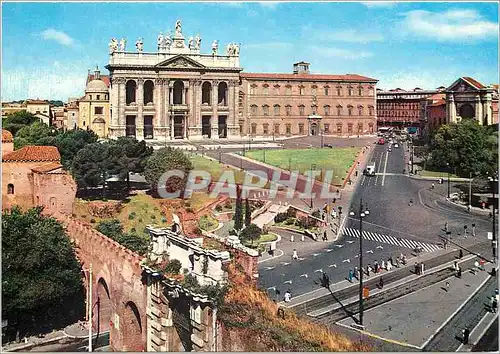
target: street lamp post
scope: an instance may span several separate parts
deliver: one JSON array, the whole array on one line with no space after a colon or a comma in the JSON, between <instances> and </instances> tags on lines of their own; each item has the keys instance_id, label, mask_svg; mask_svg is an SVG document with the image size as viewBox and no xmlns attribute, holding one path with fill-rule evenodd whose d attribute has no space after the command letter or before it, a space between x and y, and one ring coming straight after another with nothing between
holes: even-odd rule
<instances>
[{"instance_id":1,"label":"street lamp post","mask_svg":"<svg viewBox=\"0 0 500 354\"><path fill-rule=\"evenodd\" d=\"M448 176L447 181L448 179L447 184L448 182L447 194L448 200L450 197L450 164L448 163L446 163Z\"/></svg>"},{"instance_id":2,"label":"street lamp post","mask_svg":"<svg viewBox=\"0 0 500 354\"><path fill-rule=\"evenodd\" d=\"M92 300L92 263L90 263L89 269L82 269L83 272L87 271L89 272L88 285L88 302L86 307L87 311L88 327L88 351L91 352L93 351L92 346L92 326L93 320L92 315L93 311Z\"/></svg>"},{"instance_id":3,"label":"street lamp post","mask_svg":"<svg viewBox=\"0 0 500 354\"><path fill-rule=\"evenodd\" d=\"M316 168L316 164L312 164L311 167L311 177L310 175L311 181L311 188L310 205L311 211L312 213L313 205L313 191L312 191L314 184L313 170L317 169Z\"/></svg>"},{"instance_id":4,"label":"street lamp post","mask_svg":"<svg viewBox=\"0 0 500 354\"><path fill-rule=\"evenodd\" d=\"M363 303L363 246L363 241L362 226L363 218L369 214L369 211L366 207L364 210L362 200L360 198L359 217L360 223L359 228L360 232L359 245L359 268L360 272L359 287L359 325L363 327L363 310L364 312ZM355 214L352 210L349 216L354 216Z\"/></svg>"},{"instance_id":5,"label":"street lamp post","mask_svg":"<svg viewBox=\"0 0 500 354\"><path fill-rule=\"evenodd\" d=\"M474 173L470 172L469 189L469 210L471 210L471 204L472 188L473 174Z\"/></svg>"}]
</instances>

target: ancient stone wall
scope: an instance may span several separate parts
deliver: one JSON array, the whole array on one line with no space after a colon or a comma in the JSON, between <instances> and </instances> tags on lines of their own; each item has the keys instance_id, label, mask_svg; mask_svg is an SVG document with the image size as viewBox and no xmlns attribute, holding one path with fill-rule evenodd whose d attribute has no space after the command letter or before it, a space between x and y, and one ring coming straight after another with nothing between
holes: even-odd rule
<instances>
[{"instance_id":1,"label":"ancient stone wall","mask_svg":"<svg viewBox=\"0 0 500 354\"><path fill-rule=\"evenodd\" d=\"M33 193L32 174L31 169L41 163L37 162L29 163L23 162L2 162L2 209L10 209L13 205L17 205L24 209L34 207ZM8 184L12 184L14 188L14 194L8 194Z\"/></svg>"},{"instance_id":2,"label":"ancient stone wall","mask_svg":"<svg viewBox=\"0 0 500 354\"><path fill-rule=\"evenodd\" d=\"M33 193L35 205L43 205L48 210L55 212L60 212L66 214L72 214L77 188L77 186L73 178L68 173L33 173Z\"/></svg>"}]
</instances>

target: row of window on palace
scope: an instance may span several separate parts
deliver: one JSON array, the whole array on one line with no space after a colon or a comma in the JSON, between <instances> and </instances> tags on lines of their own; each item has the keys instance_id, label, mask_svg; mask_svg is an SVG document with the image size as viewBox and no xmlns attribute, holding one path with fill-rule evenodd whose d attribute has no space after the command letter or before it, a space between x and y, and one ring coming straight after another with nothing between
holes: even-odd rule
<instances>
[{"instance_id":1,"label":"row of window on palace","mask_svg":"<svg viewBox=\"0 0 500 354\"><path fill-rule=\"evenodd\" d=\"M259 90L259 86L255 84L250 86L250 94L255 95L259 94L266 95L272 94L273 95L280 95L282 91L280 90L282 89L280 85L275 85L271 87L267 84L262 85L261 90ZM329 96L335 94L338 96L343 96L343 87L339 85L332 89L329 85L322 87L324 96ZM365 89L361 86L356 87L348 86L346 91L348 96L365 96ZM294 91L291 85L286 85L284 88L284 95L292 95ZM310 95L317 96L320 89L314 85L310 87ZM300 95L306 95L306 87L302 85L297 86L298 91L295 91ZM374 87L369 85L368 90L368 96L373 96L374 92Z\"/></svg>"},{"instance_id":2,"label":"row of window on palace","mask_svg":"<svg viewBox=\"0 0 500 354\"><path fill-rule=\"evenodd\" d=\"M400 109L417 110L421 107L419 103L385 103L380 101L380 98L377 104L377 109Z\"/></svg>"},{"instance_id":3,"label":"row of window on palace","mask_svg":"<svg viewBox=\"0 0 500 354\"><path fill-rule=\"evenodd\" d=\"M378 115L379 117L383 116L398 117L419 117L421 112L417 111L402 111L384 110L378 110Z\"/></svg>"},{"instance_id":4,"label":"row of window on palace","mask_svg":"<svg viewBox=\"0 0 500 354\"><path fill-rule=\"evenodd\" d=\"M348 116L352 116L355 112L360 116L365 115L365 110L363 106L358 106L356 111L355 111L353 106L349 105L347 108L347 112ZM250 114L255 116L259 114L259 107L256 105L250 105ZM323 108L323 116L330 116L332 112L331 106L325 105ZM270 115L270 105L262 105L262 115L266 116ZM277 104L273 106L273 112L275 116L281 115L281 106ZM285 105L285 115L290 116L294 115L291 105ZM298 115L304 116L306 113L305 109L305 105L298 105ZM343 106L339 105L336 108L336 115L339 116L343 115ZM317 106L312 105L310 112L312 114L319 114ZM368 110L368 115L371 116L374 114L374 107L369 105Z\"/></svg>"},{"instance_id":5,"label":"row of window on palace","mask_svg":"<svg viewBox=\"0 0 500 354\"><path fill-rule=\"evenodd\" d=\"M268 123L264 123L260 125L263 128L258 132L264 135L274 134L272 135L279 135L283 133L287 135L292 134L292 124L288 123L284 125L285 129L284 133L280 124L276 124L272 125ZM323 134L330 134L334 132L333 128L338 135L343 133L343 123L337 123L334 128L329 124L323 124ZM300 123L297 125L298 129L297 133L301 135L305 134L306 124L304 123ZM251 134L257 134L258 123L251 123ZM364 124L360 122L357 125L357 133L363 133L365 128ZM347 123L347 133L354 133L354 123ZM373 132L374 123L368 123L368 128L370 133L374 133ZM243 126L240 126L240 133L243 134ZM270 127L273 127L272 133L270 131Z\"/></svg>"},{"instance_id":6,"label":"row of window on palace","mask_svg":"<svg viewBox=\"0 0 500 354\"><path fill-rule=\"evenodd\" d=\"M88 95L90 100L103 100L107 101L108 99L108 94L102 94L104 95L98 94L94 95L90 94Z\"/></svg>"}]
</instances>

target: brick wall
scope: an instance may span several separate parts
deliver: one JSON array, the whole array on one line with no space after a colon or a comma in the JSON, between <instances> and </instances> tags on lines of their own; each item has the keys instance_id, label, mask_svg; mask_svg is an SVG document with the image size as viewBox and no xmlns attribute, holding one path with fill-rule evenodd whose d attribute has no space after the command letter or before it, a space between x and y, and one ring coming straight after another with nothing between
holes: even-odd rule
<instances>
[{"instance_id":1,"label":"brick wall","mask_svg":"<svg viewBox=\"0 0 500 354\"><path fill-rule=\"evenodd\" d=\"M71 175L64 173L49 173L45 174L37 173L33 173L34 197L34 201L36 205L43 205L47 209L51 211L58 211L65 214L72 214L73 210L74 202L77 190L77 186Z\"/></svg>"},{"instance_id":2,"label":"brick wall","mask_svg":"<svg viewBox=\"0 0 500 354\"><path fill-rule=\"evenodd\" d=\"M34 206L32 175L31 169L41 163L37 162L30 163L22 162L2 162L2 209L10 208L14 205L19 205L22 209L30 208ZM14 184L14 194L7 194L7 190L8 184Z\"/></svg>"}]
</instances>

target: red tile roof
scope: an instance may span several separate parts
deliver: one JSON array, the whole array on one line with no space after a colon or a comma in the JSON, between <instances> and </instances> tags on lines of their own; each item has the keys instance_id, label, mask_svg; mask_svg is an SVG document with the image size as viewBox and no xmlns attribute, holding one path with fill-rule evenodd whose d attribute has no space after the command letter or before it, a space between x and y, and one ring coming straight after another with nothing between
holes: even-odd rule
<instances>
[{"instance_id":1,"label":"red tile roof","mask_svg":"<svg viewBox=\"0 0 500 354\"><path fill-rule=\"evenodd\" d=\"M478 88L485 88L485 86L476 80L470 77L463 77L463 79L467 81L471 84Z\"/></svg>"},{"instance_id":2,"label":"red tile roof","mask_svg":"<svg viewBox=\"0 0 500 354\"><path fill-rule=\"evenodd\" d=\"M53 146L26 146L24 147L2 156L2 161L5 162L49 162L51 161L56 162L60 162L61 158L57 147Z\"/></svg>"},{"instance_id":3,"label":"red tile roof","mask_svg":"<svg viewBox=\"0 0 500 354\"><path fill-rule=\"evenodd\" d=\"M57 169L61 168L63 166L59 163L55 162L50 162L48 163L36 166L30 170L34 171L33 172L41 173L45 173L50 172Z\"/></svg>"},{"instance_id":4,"label":"red tile roof","mask_svg":"<svg viewBox=\"0 0 500 354\"><path fill-rule=\"evenodd\" d=\"M11 132L7 130L3 129L2 130L2 142L5 143L13 142L13 136Z\"/></svg>"},{"instance_id":5,"label":"red tile roof","mask_svg":"<svg viewBox=\"0 0 500 354\"><path fill-rule=\"evenodd\" d=\"M45 100L34 99L30 99L25 102L28 104L49 104L49 102Z\"/></svg>"},{"instance_id":6,"label":"red tile roof","mask_svg":"<svg viewBox=\"0 0 500 354\"><path fill-rule=\"evenodd\" d=\"M291 80L297 80L320 81L326 80L339 81L345 81L368 82L376 82L379 80L355 74L337 75L308 74L292 74L270 73L240 73L240 77L244 79L268 79Z\"/></svg>"},{"instance_id":7,"label":"red tile roof","mask_svg":"<svg viewBox=\"0 0 500 354\"><path fill-rule=\"evenodd\" d=\"M106 84L109 89L110 86L110 79L109 75L99 75L99 78ZM87 78L86 85L91 81L94 79L94 74L88 74Z\"/></svg>"}]
</instances>

